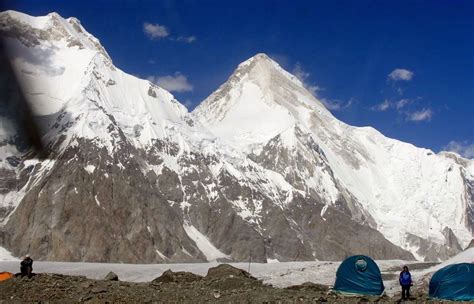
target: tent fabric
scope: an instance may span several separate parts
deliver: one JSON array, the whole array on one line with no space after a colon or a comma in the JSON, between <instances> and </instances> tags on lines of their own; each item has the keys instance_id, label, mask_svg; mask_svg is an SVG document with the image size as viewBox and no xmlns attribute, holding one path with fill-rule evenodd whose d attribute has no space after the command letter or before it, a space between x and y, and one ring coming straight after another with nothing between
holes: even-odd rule
<instances>
[{"instance_id":1,"label":"tent fabric","mask_svg":"<svg viewBox=\"0 0 474 304\"><path fill-rule=\"evenodd\" d=\"M337 271L335 284L333 290L344 293L370 295L381 295L384 290L383 282L380 270L376 263L369 257L361 255L355 255L348 258L342 262Z\"/></svg>"},{"instance_id":2,"label":"tent fabric","mask_svg":"<svg viewBox=\"0 0 474 304\"><path fill-rule=\"evenodd\" d=\"M0 281L4 281L14 277L14 274L9 272L0 272Z\"/></svg>"},{"instance_id":3,"label":"tent fabric","mask_svg":"<svg viewBox=\"0 0 474 304\"><path fill-rule=\"evenodd\" d=\"M461 301L474 301L474 264L466 263L462 263L458 264L454 264L446 266L437 271L431 278L429 286L429 296L432 298Z\"/></svg>"}]
</instances>

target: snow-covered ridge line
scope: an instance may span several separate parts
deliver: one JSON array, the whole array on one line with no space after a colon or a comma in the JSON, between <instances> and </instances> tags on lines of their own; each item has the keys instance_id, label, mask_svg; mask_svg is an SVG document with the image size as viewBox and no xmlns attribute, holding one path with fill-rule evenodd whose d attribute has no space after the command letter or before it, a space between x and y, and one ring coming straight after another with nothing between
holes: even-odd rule
<instances>
[{"instance_id":1,"label":"snow-covered ridge line","mask_svg":"<svg viewBox=\"0 0 474 304\"><path fill-rule=\"evenodd\" d=\"M2 32L7 37L24 33L26 31L36 31L37 35L30 37L21 36L21 42L27 45L38 45L40 39L44 41L49 39L60 40L65 38L70 46L76 46L80 48L88 48L102 53L107 59L112 60L98 39L86 31L77 18L73 17L65 19L55 12L50 13L45 16L34 17L17 11L8 10L0 13L2 24ZM10 30L13 28L20 31L20 33Z\"/></svg>"},{"instance_id":2,"label":"snow-covered ridge line","mask_svg":"<svg viewBox=\"0 0 474 304\"><path fill-rule=\"evenodd\" d=\"M427 254L428 246L443 246L451 230L458 240L451 245L454 252L463 248L473 239L474 225L474 197L469 191L469 183L474 184L472 160L468 160L453 154L443 153L435 154L431 150L417 147L411 144L388 138L371 127L355 127L345 124L319 108L315 98L286 72L280 72L281 67L265 55L259 54L241 64L225 83L198 106L192 114L220 138L243 152L259 151L278 135L288 140L288 131L296 124L308 131L324 153L337 183L346 188L350 193L374 219L376 227L392 242L423 257ZM292 145L291 141L285 140L281 148Z\"/></svg>"},{"instance_id":3,"label":"snow-covered ridge line","mask_svg":"<svg viewBox=\"0 0 474 304\"><path fill-rule=\"evenodd\" d=\"M59 157L55 163L41 163L33 173L34 179L24 187L25 196L21 204L11 195L0 205L16 222L26 218L43 219L47 224L38 227L35 222L19 227L9 221L4 228L12 241L4 246L18 255L24 253L23 234L61 239L62 248L49 241L51 248L33 247L32 251L45 259L168 262L222 259L246 260L250 251L259 261L325 259L339 259L353 252L367 252L381 258L414 258L405 248L421 259L448 258L473 237L466 224L474 220L468 212L474 204L467 190L472 177L470 162L451 155L436 155L431 151L387 138L372 128L356 128L339 121L293 76L264 54L259 54L239 65L228 81L191 113L167 91L145 80L139 79L116 68L101 46L73 18L65 19L56 14L36 18L11 12L0 14L1 31L6 33L14 67L24 84L25 93L45 127L44 140ZM5 165L15 185L30 174L31 167L19 156L17 165ZM369 247L352 242L354 230L371 243ZM91 219L84 229L74 224L78 217ZM87 239L86 250L77 250L77 239ZM130 246L123 248L107 241L116 238ZM114 223L119 220L129 224L118 227ZM62 214L74 206L79 206L78 210ZM8 206L19 207L11 212ZM17 17L19 21L7 23Z\"/></svg>"}]
</instances>

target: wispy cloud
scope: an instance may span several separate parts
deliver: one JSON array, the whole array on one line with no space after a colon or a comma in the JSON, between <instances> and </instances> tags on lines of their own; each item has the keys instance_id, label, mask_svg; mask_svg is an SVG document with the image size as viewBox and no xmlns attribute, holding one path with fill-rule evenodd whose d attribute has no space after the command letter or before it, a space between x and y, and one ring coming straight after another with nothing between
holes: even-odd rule
<instances>
[{"instance_id":1,"label":"wispy cloud","mask_svg":"<svg viewBox=\"0 0 474 304\"><path fill-rule=\"evenodd\" d=\"M452 140L454 141L450 141L447 145L442 148L442 150L447 151L449 151L457 153L466 158L474 159L474 143L470 143L467 141L456 141Z\"/></svg>"},{"instance_id":2,"label":"wispy cloud","mask_svg":"<svg viewBox=\"0 0 474 304\"><path fill-rule=\"evenodd\" d=\"M173 41L175 41L187 43L192 43L196 41L197 37L192 35L190 36L178 36L178 37L170 35L170 32L166 26L158 24L159 23L150 23L146 22L144 23L143 24L143 31L146 35L146 36L152 40L157 40L166 38L167 39Z\"/></svg>"},{"instance_id":3,"label":"wispy cloud","mask_svg":"<svg viewBox=\"0 0 474 304\"><path fill-rule=\"evenodd\" d=\"M331 100L324 98L319 98L319 99L325 106L327 108L330 110L341 110L346 109L353 105L355 101L355 99L353 98L349 99L347 102L339 100Z\"/></svg>"},{"instance_id":4,"label":"wispy cloud","mask_svg":"<svg viewBox=\"0 0 474 304\"><path fill-rule=\"evenodd\" d=\"M384 100L384 101L371 107L370 109L374 111L378 111L381 112L389 110L392 106L392 103L388 100Z\"/></svg>"},{"instance_id":5,"label":"wispy cloud","mask_svg":"<svg viewBox=\"0 0 474 304\"><path fill-rule=\"evenodd\" d=\"M390 98L372 106L369 109L373 111L384 112L392 109L396 111L397 114L405 118L405 121L417 122L430 121L434 115L434 111L429 107L423 107L420 111L420 106L418 109L414 109L413 104L418 103L419 100L423 99L422 97L410 98ZM404 95L404 90L395 82L404 81L410 81L414 76L414 72L401 68L396 68L387 77L387 81L390 81L393 87L399 95Z\"/></svg>"},{"instance_id":6,"label":"wispy cloud","mask_svg":"<svg viewBox=\"0 0 474 304\"><path fill-rule=\"evenodd\" d=\"M148 80L167 90L171 92L178 92L178 93L191 91L193 90L193 86L188 80L186 76L178 72L173 75L161 76L151 76L147 77Z\"/></svg>"},{"instance_id":7,"label":"wispy cloud","mask_svg":"<svg viewBox=\"0 0 474 304\"><path fill-rule=\"evenodd\" d=\"M420 110L412 112L406 112L406 120L409 121L419 122L424 121L429 121L432 119L433 113L432 109L430 108L424 108Z\"/></svg>"},{"instance_id":8,"label":"wispy cloud","mask_svg":"<svg viewBox=\"0 0 474 304\"><path fill-rule=\"evenodd\" d=\"M400 115L404 116L406 121L420 122L423 121L430 121L434 115L434 111L429 107L422 108L421 110L414 110L410 109L409 105L413 104L422 98L421 97L413 98L411 99L405 98L393 101L386 99L383 102L376 104L369 108L370 110L378 112L384 112L393 109Z\"/></svg>"},{"instance_id":9,"label":"wispy cloud","mask_svg":"<svg viewBox=\"0 0 474 304\"><path fill-rule=\"evenodd\" d=\"M398 69L394 69L389 75L388 73L388 80L395 81L410 81L414 76L414 72L411 71L406 69L400 68L396 68Z\"/></svg>"},{"instance_id":10,"label":"wispy cloud","mask_svg":"<svg viewBox=\"0 0 474 304\"><path fill-rule=\"evenodd\" d=\"M291 72L294 76L300 80L304 87L315 97L328 109L334 111L343 110L349 108L356 100L352 98L347 101L344 101L336 99L332 99L324 98L319 96L318 92L323 91L324 89L314 84L309 83L308 80L310 73L304 70L300 63L298 61L294 66Z\"/></svg>"},{"instance_id":11,"label":"wispy cloud","mask_svg":"<svg viewBox=\"0 0 474 304\"><path fill-rule=\"evenodd\" d=\"M153 40L157 40L169 36L169 34L168 29L164 26L162 25L145 22L143 25L143 30L146 35L151 39Z\"/></svg>"},{"instance_id":12,"label":"wispy cloud","mask_svg":"<svg viewBox=\"0 0 474 304\"><path fill-rule=\"evenodd\" d=\"M394 105L397 110L399 110L412 103L417 100L413 99L404 98L399 100L395 102L394 101Z\"/></svg>"},{"instance_id":13,"label":"wispy cloud","mask_svg":"<svg viewBox=\"0 0 474 304\"><path fill-rule=\"evenodd\" d=\"M292 70L292 74L298 78L302 83L306 83L305 82L310 75L310 73L303 70L303 69L300 63L298 61L294 66Z\"/></svg>"},{"instance_id":14,"label":"wispy cloud","mask_svg":"<svg viewBox=\"0 0 474 304\"><path fill-rule=\"evenodd\" d=\"M310 75L310 73L304 70L299 62L297 62L294 66L291 72L294 76L298 78L306 89L314 96L316 97L317 96L317 92L322 90L323 89L318 86L313 84L308 83L308 79Z\"/></svg>"},{"instance_id":15,"label":"wispy cloud","mask_svg":"<svg viewBox=\"0 0 474 304\"><path fill-rule=\"evenodd\" d=\"M407 98L403 98L395 101L391 101L387 99L386 99L382 102L371 107L370 109L374 111L378 111L381 112L386 111L392 108L396 109L398 111L402 110L402 109L408 105L413 103L419 99L421 98L411 99Z\"/></svg>"},{"instance_id":16,"label":"wispy cloud","mask_svg":"<svg viewBox=\"0 0 474 304\"><path fill-rule=\"evenodd\" d=\"M180 36L175 39L180 42L191 43L195 42L198 39L194 36Z\"/></svg>"},{"instance_id":17,"label":"wispy cloud","mask_svg":"<svg viewBox=\"0 0 474 304\"><path fill-rule=\"evenodd\" d=\"M190 99L186 99L184 103L183 104L189 111L193 105L192 101Z\"/></svg>"}]
</instances>

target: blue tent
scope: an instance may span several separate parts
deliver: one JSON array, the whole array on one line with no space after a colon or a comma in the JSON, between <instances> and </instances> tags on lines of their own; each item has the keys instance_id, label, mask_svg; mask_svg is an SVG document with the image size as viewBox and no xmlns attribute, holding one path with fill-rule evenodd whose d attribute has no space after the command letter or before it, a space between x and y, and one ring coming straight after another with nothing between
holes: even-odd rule
<instances>
[{"instance_id":1,"label":"blue tent","mask_svg":"<svg viewBox=\"0 0 474 304\"><path fill-rule=\"evenodd\" d=\"M376 263L369 257L361 255L356 255L348 258L342 262L337 271L335 284L333 289L338 292L371 295L381 295L384 290L383 282L380 270Z\"/></svg>"},{"instance_id":2,"label":"blue tent","mask_svg":"<svg viewBox=\"0 0 474 304\"><path fill-rule=\"evenodd\" d=\"M464 263L456 264L449 265L440 269L431 278L429 286L429 296L433 298L463 301L474 301L474 264Z\"/></svg>"}]
</instances>

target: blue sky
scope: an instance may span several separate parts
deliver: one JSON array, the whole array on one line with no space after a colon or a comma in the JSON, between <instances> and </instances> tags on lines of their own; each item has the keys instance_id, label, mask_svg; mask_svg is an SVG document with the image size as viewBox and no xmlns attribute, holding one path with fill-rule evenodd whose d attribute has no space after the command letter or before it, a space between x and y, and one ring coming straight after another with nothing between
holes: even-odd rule
<instances>
[{"instance_id":1,"label":"blue sky","mask_svg":"<svg viewBox=\"0 0 474 304\"><path fill-rule=\"evenodd\" d=\"M148 78L171 89L177 98L191 109L223 83L240 62L260 52L267 53L289 71L298 75L330 108L335 116L347 123L358 126L372 126L388 136L438 151L447 147L474 159L474 1L232 1L7 1L3 2L5 8L18 10L32 15L43 15L55 10L64 17L76 16L88 31L100 39L116 65L125 71L143 78Z\"/></svg>"}]
</instances>

